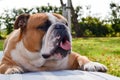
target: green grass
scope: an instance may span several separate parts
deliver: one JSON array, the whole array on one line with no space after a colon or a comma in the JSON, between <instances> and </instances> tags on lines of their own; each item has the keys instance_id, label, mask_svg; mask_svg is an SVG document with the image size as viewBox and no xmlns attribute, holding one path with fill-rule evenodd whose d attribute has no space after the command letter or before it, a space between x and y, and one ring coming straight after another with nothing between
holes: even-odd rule
<instances>
[{"instance_id":1,"label":"green grass","mask_svg":"<svg viewBox=\"0 0 120 80\"><path fill-rule=\"evenodd\" d=\"M3 46L4 40L0 40L0 51L3 50Z\"/></svg>"},{"instance_id":2,"label":"green grass","mask_svg":"<svg viewBox=\"0 0 120 80\"><path fill-rule=\"evenodd\" d=\"M90 60L95 61L102 63L108 67L108 71L107 73L117 76L119 76L120 78L120 37L113 37L111 38L74 38L72 44L73 51L80 53L81 55L85 55L85 56L89 57ZM3 48L2 45L3 47L3 40L0 40L0 50L4 49Z\"/></svg>"},{"instance_id":3,"label":"green grass","mask_svg":"<svg viewBox=\"0 0 120 80\"><path fill-rule=\"evenodd\" d=\"M107 73L117 76L119 76L120 78L120 37L114 38L114 37L112 38L77 38L73 39L72 45L73 51L80 53L81 55L85 55L85 56L89 57L90 60L95 61L102 63L108 67L108 71Z\"/></svg>"}]
</instances>

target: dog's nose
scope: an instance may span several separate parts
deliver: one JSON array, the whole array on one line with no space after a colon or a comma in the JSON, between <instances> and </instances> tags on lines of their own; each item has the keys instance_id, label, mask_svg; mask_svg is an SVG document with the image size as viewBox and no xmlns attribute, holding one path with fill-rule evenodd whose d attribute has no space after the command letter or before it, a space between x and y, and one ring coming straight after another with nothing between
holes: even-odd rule
<instances>
[{"instance_id":1,"label":"dog's nose","mask_svg":"<svg viewBox=\"0 0 120 80\"><path fill-rule=\"evenodd\" d=\"M62 24L56 24L55 27L55 29L65 29L65 26Z\"/></svg>"},{"instance_id":2,"label":"dog's nose","mask_svg":"<svg viewBox=\"0 0 120 80\"><path fill-rule=\"evenodd\" d=\"M48 54L42 54L42 57L46 59L50 57L52 55Z\"/></svg>"}]
</instances>

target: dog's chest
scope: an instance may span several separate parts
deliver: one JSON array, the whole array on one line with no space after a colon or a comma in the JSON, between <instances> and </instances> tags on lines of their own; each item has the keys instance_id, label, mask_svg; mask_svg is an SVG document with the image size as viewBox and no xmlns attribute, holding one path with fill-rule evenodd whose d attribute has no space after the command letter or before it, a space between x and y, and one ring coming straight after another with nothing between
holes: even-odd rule
<instances>
[{"instance_id":1,"label":"dog's chest","mask_svg":"<svg viewBox=\"0 0 120 80\"><path fill-rule=\"evenodd\" d=\"M30 52L27 50L26 49L23 44L21 40L20 42L18 42L15 49L11 51L11 56L14 61L19 65L27 70L33 71L37 71L39 69L36 67L39 67L43 65L45 61L44 59L39 56L39 53L36 53Z\"/></svg>"},{"instance_id":2,"label":"dog's chest","mask_svg":"<svg viewBox=\"0 0 120 80\"><path fill-rule=\"evenodd\" d=\"M44 66L49 70L61 70L68 69L68 57L66 57L63 59L58 61L50 60L46 61L46 63L42 66Z\"/></svg>"}]
</instances>

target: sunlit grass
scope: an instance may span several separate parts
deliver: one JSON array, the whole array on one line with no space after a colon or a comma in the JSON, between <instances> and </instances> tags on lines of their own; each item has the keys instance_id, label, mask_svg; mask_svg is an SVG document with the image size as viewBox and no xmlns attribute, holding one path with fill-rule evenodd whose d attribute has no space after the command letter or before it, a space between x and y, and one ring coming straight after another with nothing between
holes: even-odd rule
<instances>
[{"instance_id":1,"label":"sunlit grass","mask_svg":"<svg viewBox=\"0 0 120 80\"><path fill-rule=\"evenodd\" d=\"M0 40L0 51L3 50L3 46L4 40Z\"/></svg>"},{"instance_id":2,"label":"sunlit grass","mask_svg":"<svg viewBox=\"0 0 120 80\"><path fill-rule=\"evenodd\" d=\"M72 44L73 42L72 47L73 45L73 51L75 51L81 54L81 55L85 55L91 59L91 60L99 62L105 64L108 68L108 73L109 73L116 76L120 76L120 37L116 37L118 38L74 38Z\"/></svg>"}]
</instances>

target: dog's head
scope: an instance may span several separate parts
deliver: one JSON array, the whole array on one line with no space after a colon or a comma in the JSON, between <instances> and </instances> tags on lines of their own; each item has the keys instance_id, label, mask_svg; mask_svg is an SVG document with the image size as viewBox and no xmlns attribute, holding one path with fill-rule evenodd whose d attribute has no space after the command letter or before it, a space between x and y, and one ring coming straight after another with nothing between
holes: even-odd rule
<instances>
[{"instance_id":1,"label":"dog's head","mask_svg":"<svg viewBox=\"0 0 120 80\"><path fill-rule=\"evenodd\" d=\"M30 15L26 14L23 14L18 17L14 25L15 30L16 29L20 29L21 34L21 38L26 49L32 52L39 52L41 57L42 56L44 57L42 58L49 59L53 59L57 60L62 59L68 55L70 53L71 49L71 37L69 28L67 24L67 20L62 16L60 14L44 13L39 13Z\"/></svg>"}]
</instances>

